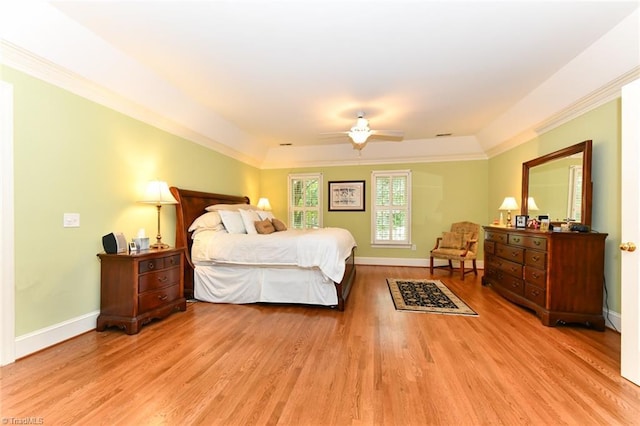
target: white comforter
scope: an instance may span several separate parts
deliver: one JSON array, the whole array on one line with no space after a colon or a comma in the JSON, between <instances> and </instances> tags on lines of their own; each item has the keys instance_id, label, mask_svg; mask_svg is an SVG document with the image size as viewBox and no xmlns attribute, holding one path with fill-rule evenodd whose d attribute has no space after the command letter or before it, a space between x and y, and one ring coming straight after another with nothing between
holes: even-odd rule
<instances>
[{"instance_id":1,"label":"white comforter","mask_svg":"<svg viewBox=\"0 0 640 426\"><path fill-rule=\"evenodd\" d=\"M223 231L206 231L198 233L194 238L194 243L192 249L192 258L194 262L210 262L253 265L292 265L305 268L318 267L323 274L335 282L341 282L345 269L345 260L356 245L355 239L348 230L340 228L322 228L314 230L289 230L265 235L257 234L230 234Z\"/></svg>"}]
</instances>

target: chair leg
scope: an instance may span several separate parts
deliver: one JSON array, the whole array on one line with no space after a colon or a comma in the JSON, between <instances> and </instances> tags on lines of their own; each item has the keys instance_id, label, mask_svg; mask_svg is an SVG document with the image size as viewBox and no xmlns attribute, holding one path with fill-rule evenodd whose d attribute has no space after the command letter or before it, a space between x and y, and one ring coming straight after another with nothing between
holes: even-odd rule
<instances>
[{"instance_id":1,"label":"chair leg","mask_svg":"<svg viewBox=\"0 0 640 426\"><path fill-rule=\"evenodd\" d=\"M460 260L460 263L461 277L463 281L464 279L465 274L464 269L464 265L465 261L463 259L461 262Z\"/></svg>"},{"instance_id":2,"label":"chair leg","mask_svg":"<svg viewBox=\"0 0 640 426\"><path fill-rule=\"evenodd\" d=\"M453 273L453 268L452 261L450 260L448 260L448 263L450 274Z\"/></svg>"},{"instance_id":3,"label":"chair leg","mask_svg":"<svg viewBox=\"0 0 640 426\"><path fill-rule=\"evenodd\" d=\"M432 255L430 258L430 274L433 275L434 269L434 259Z\"/></svg>"},{"instance_id":4,"label":"chair leg","mask_svg":"<svg viewBox=\"0 0 640 426\"><path fill-rule=\"evenodd\" d=\"M472 260L473 270L475 275L477 276L478 274L476 264L476 260L474 260L476 259Z\"/></svg>"}]
</instances>

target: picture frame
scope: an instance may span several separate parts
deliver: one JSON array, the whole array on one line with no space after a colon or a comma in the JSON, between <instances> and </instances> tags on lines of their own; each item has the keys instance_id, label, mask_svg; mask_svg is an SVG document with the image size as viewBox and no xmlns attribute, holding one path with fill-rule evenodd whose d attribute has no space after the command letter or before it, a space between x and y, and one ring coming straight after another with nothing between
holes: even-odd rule
<instances>
[{"instance_id":1,"label":"picture frame","mask_svg":"<svg viewBox=\"0 0 640 426\"><path fill-rule=\"evenodd\" d=\"M550 230L550 221L547 215L547 218L543 219L540 220L540 231L544 231L545 232Z\"/></svg>"},{"instance_id":2,"label":"picture frame","mask_svg":"<svg viewBox=\"0 0 640 426\"><path fill-rule=\"evenodd\" d=\"M528 216L526 215L516 215L515 218L515 228L520 229L525 229L527 226L528 220Z\"/></svg>"},{"instance_id":3,"label":"picture frame","mask_svg":"<svg viewBox=\"0 0 640 426\"><path fill-rule=\"evenodd\" d=\"M330 181L328 184L328 211L365 211L365 180L359 180L357 181Z\"/></svg>"}]
</instances>

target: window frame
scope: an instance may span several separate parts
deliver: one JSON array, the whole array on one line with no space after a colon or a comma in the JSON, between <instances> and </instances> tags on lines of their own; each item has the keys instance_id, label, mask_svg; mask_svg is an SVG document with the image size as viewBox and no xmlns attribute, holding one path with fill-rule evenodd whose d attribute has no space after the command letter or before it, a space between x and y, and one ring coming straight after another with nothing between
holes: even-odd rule
<instances>
[{"instance_id":1,"label":"window frame","mask_svg":"<svg viewBox=\"0 0 640 426\"><path fill-rule=\"evenodd\" d=\"M412 175L411 170L375 170L371 172L371 235L370 235L372 247L412 248L412 201L411 197L412 193ZM376 239L377 223L376 218L378 211L384 211L397 210L398 206L378 207L377 191L378 185L377 178L382 177L393 177L395 176L402 176L406 177L406 204L402 209L406 210L406 216L407 220L406 225L407 230L406 239L401 241L397 240L380 240ZM393 238L393 234L390 228L390 237Z\"/></svg>"},{"instance_id":2,"label":"window frame","mask_svg":"<svg viewBox=\"0 0 640 426\"><path fill-rule=\"evenodd\" d=\"M322 173L295 173L288 175L288 187L287 191L288 203L288 227L292 229L312 229L317 227L321 228L323 225L323 187L324 185ZM304 180L311 179L317 179L318 181L317 205L313 207L296 207L292 205L292 200L293 196L292 191L292 180L300 179ZM297 228L293 226L292 218L295 211L301 211L305 212L310 211L317 211L318 217L318 224L308 228L307 223L303 223L303 228Z\"/></svg>"}]
</instances>

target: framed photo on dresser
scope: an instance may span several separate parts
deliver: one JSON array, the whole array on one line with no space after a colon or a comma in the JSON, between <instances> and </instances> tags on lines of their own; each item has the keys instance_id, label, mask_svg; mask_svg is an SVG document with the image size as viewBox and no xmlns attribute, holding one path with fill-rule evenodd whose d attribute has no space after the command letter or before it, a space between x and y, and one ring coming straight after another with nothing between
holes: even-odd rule
<instances>
[{"instance_id":1,"label":"framed photo on dresser","mask_svg":"<svg viewBox=\"0 0 640 426\"><path fill-rule=\"evenodd\" d=\"M520 229L525 229L527 226L528 216L526 215L516 215L515 218L515 228Z\"/></svg>"}]
</instances>

